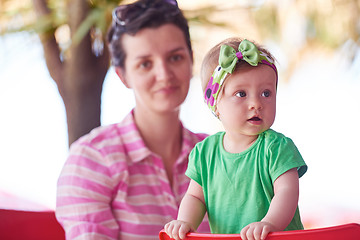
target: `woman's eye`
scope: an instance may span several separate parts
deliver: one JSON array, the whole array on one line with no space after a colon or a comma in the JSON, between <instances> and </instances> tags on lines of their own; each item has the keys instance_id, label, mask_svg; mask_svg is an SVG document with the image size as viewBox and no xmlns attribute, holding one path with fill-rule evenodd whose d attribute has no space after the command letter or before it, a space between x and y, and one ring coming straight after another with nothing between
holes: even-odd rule
<instances>
[{"instance_id":1,"label":"woman's eye","mask_svg":"<svg viewBox=\"0 0 360 240\"><path fill-rule=\"evenodd\" d=\"M263 92L262 95L264 97L270 97L271 93L269 90L267 90Z\"/></svg>"},{"instance_id":2,"label":"woman's eye","mask_svg":"<svg viewBox=\"0 0 360 240\"><path fill-rule=\"evenodd\" d=\"M175 55L174 55L170 57L170 61L175 62L179 61L183 58L182 55L177 54Z\"/></svg>"},{"instance_id":3,"label":"woman's eye","mask_svg":"<svg viewBox=\"0 0 360 240\"><path fill-rule=\"evenodd\" d=\"M240 97L246 97L246 93L243 91L239 91L241 92L237 92L235 95L235 96Z\"/></svg>"},{"instance_id":4,"label":"woman's eye","mask_svg":"<svg viewBox=\"0 0 360 240\"><path fill-rule=\"evenodd\" d=\"M141 63L140 66L142 68L149 68L151 66L151 62L149 61L145 61Z\"/></svg>"}]
</instances>

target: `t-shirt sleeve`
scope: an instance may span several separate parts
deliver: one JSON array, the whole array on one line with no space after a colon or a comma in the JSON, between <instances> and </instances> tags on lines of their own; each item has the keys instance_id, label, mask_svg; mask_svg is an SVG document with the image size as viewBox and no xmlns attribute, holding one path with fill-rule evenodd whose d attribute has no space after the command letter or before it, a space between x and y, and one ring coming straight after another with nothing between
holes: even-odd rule
<instances>
[{"instance_id":1,"label":"t-shirt sleeve","mask_svg":"<svg viewBox=\"0 0 360 240\"><path fill-rule=\"evenodd\" d=\"M273 182L281 175L291 169L296 168L298 172L299 178L303 176L307 170L307 166L300 153L295 145L291 139L286 137L284 137L276 141L271 144L268 150L268 154L270 154L269 158L270 160L269 164L270 168L270 173L272 181Z\"/></svg>"},{"instance_id":2,"label":"t-shirt sleeve","mask_svg":"<svg viewBox=\"0 0 360 240\"><path fill-rule=\"evenodd\" d=\"M192 151L190 152L189 156L189 160L187 169L185 173L186 176L195 181L201 186L202 186L202 182L201 175L197 170L197 169L201 169L200 167L201 163L200 156L199 144L196 144Z\"/></svg>"}]
</instances>

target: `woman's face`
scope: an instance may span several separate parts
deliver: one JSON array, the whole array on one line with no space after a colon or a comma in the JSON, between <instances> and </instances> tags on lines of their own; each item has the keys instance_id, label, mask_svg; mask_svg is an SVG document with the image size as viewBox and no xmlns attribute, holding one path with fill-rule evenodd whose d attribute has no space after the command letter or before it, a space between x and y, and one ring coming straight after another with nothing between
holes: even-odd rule
<instances>
[{"instance_id":1,"label":"woman's face","mask_svg":"<svg viewBox=\"0 0 360 240\"><path fill-rule=\"evenodd\" d=\"M135 96L137 109L142 108L158 112L178 111L181 104L185 99L187 95L192 74L192 56L188 49L183 33L178 27L172 24L167 24L156 28L145 28L133 36L126 34L122 37L123 48L126 52L125 66L125 70L117 69L117 72L126 86L133 89Z\"/></svg>"}]
</instances>

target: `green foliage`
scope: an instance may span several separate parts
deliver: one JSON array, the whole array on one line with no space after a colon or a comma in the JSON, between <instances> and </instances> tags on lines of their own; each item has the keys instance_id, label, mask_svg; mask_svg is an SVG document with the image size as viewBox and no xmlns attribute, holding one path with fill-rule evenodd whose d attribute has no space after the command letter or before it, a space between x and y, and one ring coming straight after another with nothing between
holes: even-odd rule
<instances>
[{"instance_id":1,"label":"green foliage","mask_svg":"<svg viewBox=\"0 0 360 240\"><path fill-rule=\"evenodd\" d=\"M112 11L117 5L109 3L106 5L94 6L89 12L89 13L85 19L79 27L75 33L72 39L73 43L76 44L80 42L83 38L90 30L93 27L97 27L95 28L100 29L103 34L106 33L109 23L110 25L111 19L111 15ZM99 1L97 2L101 2L103 1Z\"/></svg>"},{"instance_id":2,"label":"green foliage","mask_svg":"<svg viewBox=\"0 0 360 240\"><path fill-rule=\"evenodd\" d=\"M185 16L188 20L190 25L195 24L200 24L204 27L210 26L225 27L229 27L228 23L224 21L215 21L211 20L212 18L212 14L216 13L218 14L222 12L226 12L228 10L220 10L218 6L211 5L213 6L208 6L196 9L191 9L183 10L183 12Z\"/></svg>"},{"instance_id":3,"label":"green foliage","mask_svg":"<svg viewBox=\"0 0 360 240\"><path fill-rule=\"evenodd\" d=\"M291 6L297 9L304 17L307 23L306 36L309 41L316 42L324 45L332 49L337 47L348 38L352 38L356 42L359 38L359 32L357 28L359 16L359 9L360 3L356 0L332 0L321 2L315 0L311 2L303 1L294 1L286 6ZM67 7L68 1L74 0L46 0L49 11L49 15L39 18L37 18L32 7L32 0L0 0L0 34L22 31L32 31L38 33L54 33L59 26L67 25L69 21ZM287 21L286 18L279 17L286 15L287 8L280 8L279 4L270 1L257 8L249 8L250 14L249 22L255 23L256 27L256 31L260 34L262 38L280 39L283 33L281 27L281 21ZM72 42L77 43L93 28L99 29L104 35L111 21L111 14L114 7L123 3L123 0L88 0L90 10L87 16L78 29L70 29L73 34ZM234 2L232 6L238 6L231 9L222 8L218 5L213 5L183 10L184 14L188 18L190 25L201 25L201 27L213 26L231 28L232 23L227 21L219 20L219 16L226 16L227 12L236 8L246 9L246 6L242 6Z\"/></svg>"},{"instance_id":4,"label":"green foliage","mask_svg":"<svg viewBox=\"0 0 360 240\"><path fill-rule=\"evenodd\" d=\"M270 5L254 10L253 13L254 19L256 23L256 25L259 29L260 34L264 37L269 37L273 39L277 39L278 38L280 34L278 18L277 11L274 5Z\"/></svg>"},{"instance_id":5,"label":"green foliage","mask_svg":"<svg viewBox=\"0 0 360 240\"><path fill-rule=\"evenodd\" d=\"M36 19L31 0L28 0L22 3L27 4L23 7L17 8L12 8L7 5L4 10L0 10L0 22L9 25L5 28L0 28L1 34L12 32L25 31L34 31L38 33L55 32L57 28L65 24L68 24L67 5L67 0L47 0L47 6L49 10L50 14ZM91 8L87 16L75 33L72 39L74 43L78 43L89 31L93 26L105 33L111 21L111 15L112 11L116 6L121 4L124 0L89 0L90 8ZM190 24L199 24L222 27L226 26L226 23L213 21L208 17L212 13L220 11L216 6L209 6L193 10L185 10L184 13L189 20ZM17 0L4 0L0 3L11 2L16 2ZM21 20L16 24L11 24L16 18ZM0 4L0 6L5 6L5 4Z\"/></svg>"},{"instance_id":6,"label":"green foliage","mask_svg":"<svg viewBox=\"0 0 360 240\"><path fill-rule=\"evenodd\" d=\"M0 33L2 34L21 31L34 31L37 33L55 32L57 28L65 24L68 24L67 1L63 0L47 0L47 8L50 10L48 15L36 18L31 1L22 2L27 5L20 7L12 7L17 4L8 4L11 2L18 2L15 0L8 0L6 1L1 1L0 6L4 6L0 11ZM121 0L93 0L89 2L91 9L87 17L74 35L75 43L82 39L89 30L94 26L98 28L103 32L105 32L111 20L111 12L113 8L122 2Z\"/></svg>"},{"instance_id":7,"label":"green foliage","mask_svg":"<svg viewBox=\"0 0 360 240\"><path fill-rule=\"evenodd\" d=\"M9 0L0 0L0 34L3 34L13 32L22 31L26 29L26 25L29 21L33 22L34 16L32 6L30 1L25 1L20 4L14 4Z\"/></svg>"}]
</instances>

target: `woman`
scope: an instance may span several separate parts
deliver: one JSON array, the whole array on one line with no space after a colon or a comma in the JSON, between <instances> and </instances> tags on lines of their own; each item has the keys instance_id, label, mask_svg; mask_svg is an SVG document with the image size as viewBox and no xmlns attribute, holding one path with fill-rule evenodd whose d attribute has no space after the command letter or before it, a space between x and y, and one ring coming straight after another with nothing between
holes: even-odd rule
<instances>
[{"instance_id":1,"label":"woman","mask_svg":"<svg viewBox=\"0 0 360 240\"><path fill-rule=\"evenodd\" d=\"M158 239L158 234L166 222L176 218L179 205L189 183L189 179L184 175L187 165L189 153L195 144L204 139L205 134L195 134L184 128L179 118L180 106L186 98L192 73L193 60L188 25L186 20L177 5L176 1L158 0L140 0L135 3L118 7L113 11L113 22L108 34L108 41L113 64L120 79L126 87L133 89L137 106L120 123L97 128L77 141L71 146L69 155L58 181L56 217L64 228L68 239ZM205 223L202 229L209 230Z\"/></svg>"}]
</instances>

